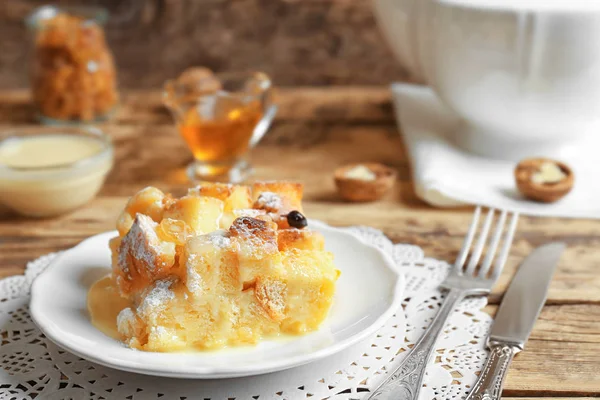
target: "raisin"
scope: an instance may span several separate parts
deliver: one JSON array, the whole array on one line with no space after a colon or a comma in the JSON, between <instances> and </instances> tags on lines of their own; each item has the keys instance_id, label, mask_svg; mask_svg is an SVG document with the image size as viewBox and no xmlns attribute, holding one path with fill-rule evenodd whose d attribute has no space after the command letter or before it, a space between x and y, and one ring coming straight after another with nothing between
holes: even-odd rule
<instances>
[{"instance_id":1,"label":"raisin","mask_svg":"<svg viewBox=\"0 0 600 400\"><path fill-rule=\"evenodd\" d=\"M295 210L288 213L287 218L288 223L291 227L295 227L296 228L301 229L307 226L307 220L305 216L301 213Z\"/></svg>"}]
</instances>

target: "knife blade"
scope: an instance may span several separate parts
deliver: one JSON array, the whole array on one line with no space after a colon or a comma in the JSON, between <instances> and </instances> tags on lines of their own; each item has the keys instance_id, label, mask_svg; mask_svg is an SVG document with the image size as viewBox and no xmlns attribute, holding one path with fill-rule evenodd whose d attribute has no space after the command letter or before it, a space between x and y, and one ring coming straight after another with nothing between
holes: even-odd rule
<instances>
[{"instance_id":1,"label":"knife blade","mask_svg":"<svg viewBox=\"0 0 600 400\"><path fill-rule=\"evenodd\" d=\"M493 342L506 342L523 348L545 303L549 286L560 257L565 248L565 243L551 243L540 247L533 251L523 262L514 277L505 294L497 312L488 341Z\"/></svg>"},{"instance_id":2,"label":"knife blade","mask_svg":"<svg viewBox=\"0 0 600 400\"><path fill-rule=\"evenodd\" d=\"M551 243L537 248L524 260L509 286L498 309L488 340L490 355L477 381L466 400L500 400L504 380L514 355L523 350L524 346L545 303L549 286L561 255L566 247L564 243Z\"/></svg>"}]
</instances>

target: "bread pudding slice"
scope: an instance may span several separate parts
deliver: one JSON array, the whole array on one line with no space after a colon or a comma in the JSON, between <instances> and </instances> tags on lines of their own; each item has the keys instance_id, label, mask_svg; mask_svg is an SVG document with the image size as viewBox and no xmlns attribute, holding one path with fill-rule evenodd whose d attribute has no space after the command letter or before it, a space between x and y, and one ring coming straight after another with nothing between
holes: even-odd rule
<instances>
[{"instance_id":1,"label":"bread pudding slice","mask_svg":"<svg viewBox=\"0 0 600 400\"><path fill-rule=\"evenodd\" d=\"M131 304L120 312L116 322L119 335L130 347L150 351L177 351L185 349L210 349L256 343L263 339L283 334L304 334L317 329L326 317L332 303L339 271L334 266L332 254L324 250L323 236L307 227L302 229L292 228L285 222L287 213L301 210L302 185L286 182L255 183L252 190L246 186L204 183L178 200L154 188L147 188L132 197L118 221L119 236L110 242L113 259L112 282L122 296Z\"/></svg>"}]
</instances>

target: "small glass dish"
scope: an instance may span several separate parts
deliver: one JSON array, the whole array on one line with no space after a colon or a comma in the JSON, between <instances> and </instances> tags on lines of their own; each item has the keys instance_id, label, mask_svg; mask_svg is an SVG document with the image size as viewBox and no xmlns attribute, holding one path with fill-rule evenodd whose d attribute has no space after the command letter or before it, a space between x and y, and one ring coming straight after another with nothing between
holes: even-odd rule
<instances>
[{"instance_id":1,"label":"small glass dish","mask_svg":"<svg viewBox=\"0 0 600 400\"><path fill-rule=\"evenodd\" d=\"M251 167L247 160L248 151L258 143L268 129L278 109L272 102L272 82L266 74L259 72L235 72L214 74L205 68L194 68L185 72L176 79L167 81L164 87L163 100L165 105L171 112L180 133L196 160L188 166L187 173L192 182L203 181L221 181L235 183L243 181L251 174Z\"/></svg>"},{"instance_id":2,"label":"small glass dish","mask_svg":"<svg viewBox=\"0 0 600 400\"><path fill-rule=\"evenodd\" d=\"M100 189L113 165L114 150L111 140L102 130L94 127L84 127L67 126L61 127L10 129L0 132L0 203L5 206L23 215L37 217L48 217L62 214L82 206L93 198Z\"/></svg>"}]
</instances>

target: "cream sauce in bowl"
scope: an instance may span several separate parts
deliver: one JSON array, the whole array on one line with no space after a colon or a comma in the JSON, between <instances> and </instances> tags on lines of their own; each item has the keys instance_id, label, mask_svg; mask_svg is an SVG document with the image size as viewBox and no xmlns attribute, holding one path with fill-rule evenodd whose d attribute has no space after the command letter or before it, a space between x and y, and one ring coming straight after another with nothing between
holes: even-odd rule
<instances>
[{"instance_id":1,"label":"cream sauce in bowl","mask_svg":"<svg viewBox=\"0 0 600 400\"><path fill-rule=\"evenodd\" d=\"M105 134L97 128L54 127L41 130L12 130L0 135L0 203L24 215L42 217L57 215L70 211L86 203L94 197L101 187L113 163L113 151L111 142Z\"/></svg>"}]
</instances>

